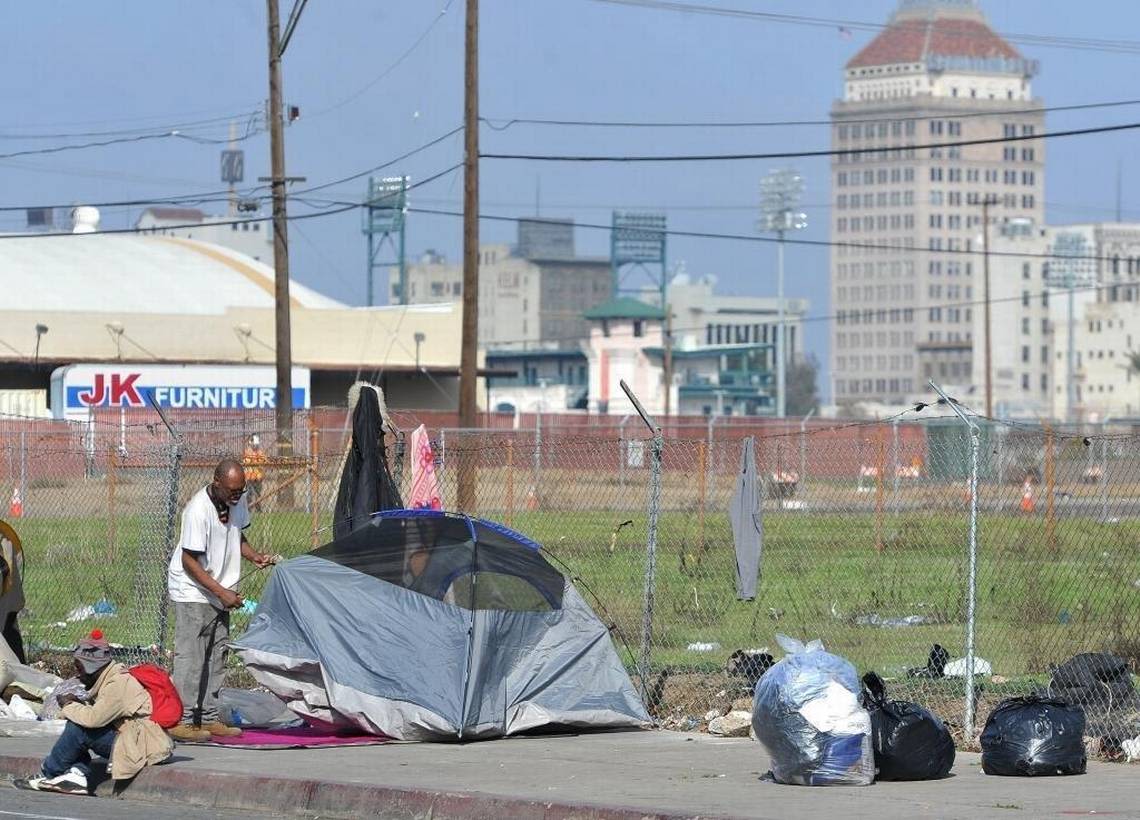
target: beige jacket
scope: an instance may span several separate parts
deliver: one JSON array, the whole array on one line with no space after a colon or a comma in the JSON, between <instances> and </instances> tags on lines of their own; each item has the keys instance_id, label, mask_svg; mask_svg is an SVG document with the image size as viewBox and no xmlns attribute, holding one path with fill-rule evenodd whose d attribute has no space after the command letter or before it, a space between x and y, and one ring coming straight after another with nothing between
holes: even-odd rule
<instances>
[{"instance_id":1,"label":"beige jacket","mask_svg":"<svg viewBox=\"0 0 1140 820\"><path fill-rule=\"evenodd\" d=\"M164 762L172 755L173 741L160 726L149 719L152 707L150 695L121 663L112 662L100 675L90 690L90 704L70 703L61 710L61 716L85 728L96 728L109 725L116 725L117 735L112 751L111 768L115 780L131 779L145 766Z\"/></svg>"},{"instance_id":2,"label":"beige jacket","mask_svg":"<svg viewBox=\"0 0 1140 820\"><path fill-rule=\"evenodd\" d=\"M23 572L24 556L17 537L15 541L10 539L7 532L0 532L0 560L6 565L6 571L2 574L3 580L0 584L0 627L11 613L19 613L25 606L23 583Z\"/></svg>"}]
</instances>

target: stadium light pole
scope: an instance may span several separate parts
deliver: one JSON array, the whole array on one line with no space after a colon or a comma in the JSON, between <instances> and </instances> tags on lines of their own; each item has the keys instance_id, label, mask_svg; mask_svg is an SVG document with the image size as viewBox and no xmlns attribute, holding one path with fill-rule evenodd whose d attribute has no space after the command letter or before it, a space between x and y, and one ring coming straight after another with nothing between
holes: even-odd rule
<instances>
[{"instance_id":1,"label":"stadium light pole","mask_svg":"<svg viewBox=\"0 0 1140 820\"><path fill-rule=\"evenodd\" d=\"M1087 244L1084 235L1074 232L1059 232L1055 237L1050 250L1051 258L1045 282L1048 287L1067 290L1067 335L1066 368L1066 420L1076 421L1077 404L1075 329L1076 323L1075 289L1091 284L1094 280L1087 258Z\"/></svg>"},{"instance_id":2,"label":"stadium light pole","mask_svg":"<svg viewBox=\"0 0 1140 820\"><path fill-rule=\"evenodd\" d=\"M803 229L807 225L806 214L795 210L803 191L803 178L791 168L772 171L761 180L761 217L758 230L763 233L776 233L778 241L777 300L778 314L776 355L777 375L777 394L776 415L780 418L786 417L786 383L787 349L784 289L784 240L786 232Z\"/></svg>"}]
</instances>

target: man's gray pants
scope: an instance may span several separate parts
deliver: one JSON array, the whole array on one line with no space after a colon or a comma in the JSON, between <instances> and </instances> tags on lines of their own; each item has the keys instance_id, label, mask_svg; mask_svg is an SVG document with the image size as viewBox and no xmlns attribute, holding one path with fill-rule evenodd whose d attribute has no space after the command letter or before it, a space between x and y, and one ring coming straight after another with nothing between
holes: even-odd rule
<instances>
[{"instance_id":1,"label":"man's gray pants","mask_svg":"<svg viewBox=\"0 0 1140 820\"><path fill-rule=\"evenodd\" d=\"M172 602L175 616L175 643L173 680L183 704L183 722L198 725L218 721L219 696L223 681L226 657L229 649L229 633L230 613L207 604L197 603Z\"/></svg>"}]
</instances>

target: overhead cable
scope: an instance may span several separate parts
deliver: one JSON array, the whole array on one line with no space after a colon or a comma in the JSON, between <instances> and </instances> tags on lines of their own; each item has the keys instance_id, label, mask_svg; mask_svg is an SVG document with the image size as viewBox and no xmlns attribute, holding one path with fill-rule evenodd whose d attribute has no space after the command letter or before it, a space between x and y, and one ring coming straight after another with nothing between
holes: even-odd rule
<instances>
[{"instance_id":1,"label":"overhead cable","mask_svg":"<svg viewBox=\"0 0 1140 820\"><path fill-rule=\"evenodd\" d=\"M480 117L481 122L496 131L505 131L515 125L527 125L573 127L626 128L754 128L781 127L823 126L894 122L918 122L938 119L955 120L1075 111L1140 105L1140 99L1130 99L1104 102L1051 106L1029 106L988 111L975 111L960 113L945 112L918 116L883 116L875 118L834 120L830 119L799 120L719 121L672 121L666 120L654 121L562 119Z\"/></svg>"},{"instance_id":2,"label":"overhead cable","mask_svg":"<svg viewBox=\"0 0 1140 820\"><path fill-rule=\"evenodd\" d=\"M1031 141L1041 139L1054 139L1135 130L1140 128L1140 121L1114 125L966 140L915 144L883 145L871 147L840 149L825 149L810 151L789 151L758 153L668 155L550 155L495 153L480 153L480 159L514 160L552 162L609 163L687 162L762 160L839 156L855 156L900 151L938 149Z\"/></svg>"}]
</instances>

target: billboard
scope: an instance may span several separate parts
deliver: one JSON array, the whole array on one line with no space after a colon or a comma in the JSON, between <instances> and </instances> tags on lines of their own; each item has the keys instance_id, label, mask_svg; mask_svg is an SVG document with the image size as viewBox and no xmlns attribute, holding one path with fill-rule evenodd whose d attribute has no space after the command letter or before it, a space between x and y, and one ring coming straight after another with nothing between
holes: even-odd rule
<instances>
[{"instance_id":1,"label":"billboard","mask_svg":"<svg viewBox=\"0 0 1140 820\"><path fill-rule=\"evenodd\" d=\"M54 370L51 381L52 413L57 418L83 419L95 408L116 408L141 409L149 406L148 394L160 407L176 410L271 410L276 407L276 376L274 367L207 365L145 365L114 363L71 365ZM310 371L296 366L292 371L293 408L310 408Z\"/></svg>"}]
</instances>

